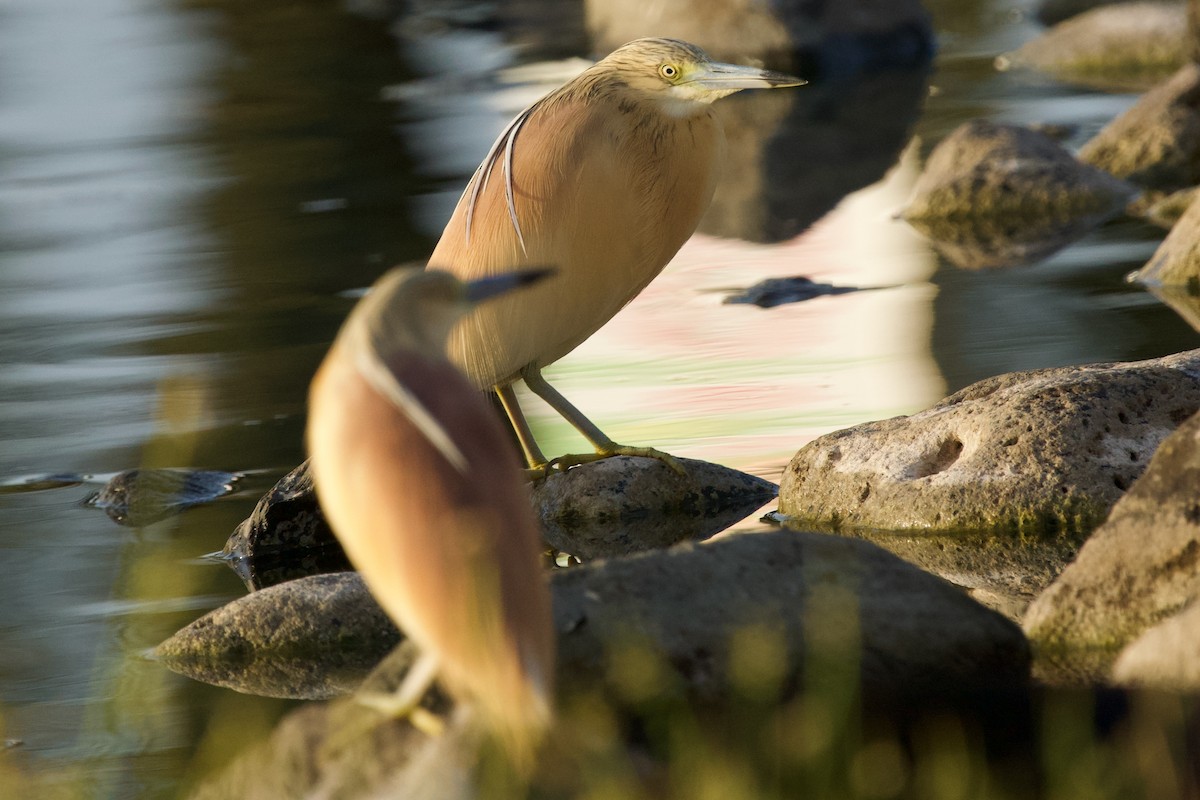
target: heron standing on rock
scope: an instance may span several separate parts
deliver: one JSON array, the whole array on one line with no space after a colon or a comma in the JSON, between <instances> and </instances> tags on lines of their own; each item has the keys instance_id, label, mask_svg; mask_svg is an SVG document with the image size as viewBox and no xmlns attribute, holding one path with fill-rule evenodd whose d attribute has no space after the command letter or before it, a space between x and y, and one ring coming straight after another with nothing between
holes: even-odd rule
<instances>
[{"instance_id":1,"label":"heron standing on rock","mask_svg":"<svg viewBox=\"0 0 1200 800\"><path fill-rule=\"evenodd\" d=\"M565 467L615 455L639 455L660 458L679 471L674 458L656 449L618 445L546 382L541 370L578 346L636 296L664 267L693 232L711 200L724 152L724 134L710 104L741 89L798 86L805 81L773 71L714 62L694 44L652 37L628 43L519 114L501 134L469 182L428 264L468 280L503 274L534 264L554 264L557 276L530 290L499 299L464 319L451 333L447 354L480 390L495 390L509 417L531 470L544 475L552 466ZM595 447L595 454L562 456L549 463L536 443L518 404L512 384L519 379L576 428Z\"/></svg>"},{"instance_id":2,"label":"heron standing on rock","mask_svg":"<svg viewBox=\"0 0 1200 800\"><path fill-rule=\"evenodd\" d=\"M329 523L376 600L421 651L397 693L369 703L397 716L412 712L436 675L466 713L477 715L519 767L527 767L551 719L555 644L548 589L540 562L541 534L506 431L482 396L444 356L450 327L479 301L544 278L549 271L527 269L466 283L445 272L396 269L385 275L351 312L315 377L310 390L307 438L316 493Z\"/></svg>"}]
</instances>

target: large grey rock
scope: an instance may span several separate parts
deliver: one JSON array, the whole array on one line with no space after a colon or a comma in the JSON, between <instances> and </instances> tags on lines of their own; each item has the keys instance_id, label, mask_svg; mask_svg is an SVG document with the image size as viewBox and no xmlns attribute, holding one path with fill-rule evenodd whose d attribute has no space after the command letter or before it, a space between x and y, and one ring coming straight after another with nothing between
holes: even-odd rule
<instances>
[{"instance_id":1,"label":"large grey rock","mask_svg":"<svg viewBox=\"0 0 1200 800\"><path fill-rule=\"evenodd\" d=\"M1192 295L1200 295L1200 204L1193 200L1162 242L1148 262L1131 276L1136 281L1154 286L1186 287Z\"/></svg>"},{"instance_id":2,"label":"large grey rock","mask_svg":"<svg viewBox=\"0 0 1200 800\"><path fill-rule=\"evenodd\" d=\"M1111 680L1118 685L1139 686L1166 690L1195 692L1200 690L1200 602L1193 602L1186 609L1149 629L1122 650L1113 667Z\"/></svg>"},{"instance_id":3,"label":"large grey rock","mask_svg":"<svg viewBox=\"0 0 1200 800\"><path fill-rule=\"evenodd\" d=\"M999 68L1024 67L1036 69L1062 80L1106 88L1145 88L1164 78L1187 62L1191 53L1185 5L1179 2L1129 2L1105 5L1089 10L1060 23L1015 51L996 59Z\"/></svg>"},{"instance_id":4,"label":"large grey rock","mask_svg":"<svg viewBox=\"0 0 1200 800\"><path fill-rule=\"evenodd\" d=\"M860 528L955 533L975 531L1011 536L1082 535L1096 526L1135 480L1160 442L1200 407L1200 349L1148 361L1064 367L1006 374L975 383L921 413L856 426L820 437L801 449L786 468L780 486L780 511L795 520L825 529Z\"/></svg>"},{"instance_id":5,"label":"large grey rock","mask_svg":"<svg viewBox=\"0 0 1200 800\"><path fill-rule=\"evenodd\" d=\"M1040 133L1024 128L978 119L962 124L933 150L901 216L934 243L942 254L961 267L977 268L1025 264L1047 256L1122 210L1137 190L1103 171L1080 163L1055 141Z\"/></svg>"},{"instance_id":6,"label":"large grey rock","mask_svg":"<svg viewBox=\"0 0 1200 800\"><path fill-rule=\"evenodd\" d=\"M1030 656L1015 624L972 601L959 590L867 542L815 534L779 531L738 534L700 545L681 545L667 551L611 560L555 574L553 583L561 678L589 682L606 679L614 643L631 642L646 648L677 674L696 697L727 698L737 689L733 668L739 632L758 630L777 638L778 678L783 686L803 687L805 665L831 653L856 667L863 696L877 700L922 690L946 691L953 687L1014 684L1026 678Z\"/></svg>"},{"instance_id":7,"label":"large grey rock","mask_svg":"<svg viewBox=\"0 0 1200 800\"><path fill-rule=\"evenodd\" d=\"M1139 185L1166 190L1185 188L1200 183L1200 66L1189 64L1180 69L1169 80L1149 91L1133 106L1109 123L1081 148L1079 156L1082 161Z\"/></svg>"},{"instance_id":8,"label":"large grey rock","mask_svg":"<svg viewBox=\"0 0 1200 800\"><path fill-rule=\"evenodd\" d=\"M780 531L732 536L701 546L690 545L551 572L555 625L559 633L559 678L563 683L603 681L612 645L632 638L667 660L693 695L717 699L731 692L731 647L741 629L760 627L780 637L778 672L788 685L797 685L826 617L855 631L853 663L861 670L861 691L877 698L925 687L1017 682L1028 669L1028 654L1018 628L940 580L866 542L809 534ZM340 695L358 684L400 638L355 572L303 578L251 594L204 616L157 647L156 654L172 669L202 681L267 696L310 698Z\"/></svg>"},{"instance_id":9,"label":"large grey rock","mask_svg":"<svg viewBox=\"0 0 1200 800\"><path fill-rule=\"evenodd\" d=\"M1159 447L1142 477L1113 510L1105 524L1093 533L1074 560L1028 610L1023 623L1029 636L1047 651L1091 650L1100 657L1100 666L1116 657L1119 648L1150 627L1173 615L1200 596L1200 417L1192 417Z\"/></svg>"},{"instance_id":10,"label":"large grey rock","mask_svg":"<svg viewBox=\"0 0 1200 800\"><path fill-rule=\"evenodd\" d=\"M560 719L534 777L566 797L561 787L575 785L586 767L623 759L630 711L654 730L723 709L730 719L764 720L762 701L774 703L809 689L833 704L832 685L860 700L866 712L897 713L903 720L930 705L943 711L966 699L1025 691L1031 654L1018 626L979 606L954 588L868 543L818 535L777 532L741 535L559 571L553 575L554 619L559 635ZM459 715L451 715L447 734L429 741L403 720L385 719L347 699L305 708L283 721L270 740L193 795L194 800L223 798L468 796L425 793L427 786L469 792L478 774L496 775L486 766L473 773L477 743ZM369 678L364 690L386 693L398 685L412 656L407 642ZM857 699L836 713L857 713ZM486 796L525 796L511 789Z\"/></svg>"}]
</instances>

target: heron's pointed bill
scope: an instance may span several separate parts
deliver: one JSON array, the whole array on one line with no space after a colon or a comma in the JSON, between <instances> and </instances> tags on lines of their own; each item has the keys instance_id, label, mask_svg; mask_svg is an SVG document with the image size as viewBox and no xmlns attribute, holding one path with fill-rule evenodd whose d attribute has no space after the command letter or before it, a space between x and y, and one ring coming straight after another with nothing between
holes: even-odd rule
<instances>
[{"instance_id":1,"label":"heron's pointed bill","mask_svg":"<svg viewBox=\"0 0 1200 800\"><path fill-rule=\"evenodd\" d=\"M779 72L752 67L716 62L712 62L705 65L686 78L686 83L692 83L711 91L730 93L743 89L792 87L807 84L806 80Z\"/></svg>"},{"instance_id":2,"label":"heron's pointed bill","mask_svg":"<svg viewBox=\"0 0 1200 800\"><path fill-rule=\"evenodd\" d=\"M533 284L555 273L555 268L530 268L492 276L467 282L465 286L465 295L468 302L475 304L503 294L515 289Z\"/></svg>"}]
</instances>

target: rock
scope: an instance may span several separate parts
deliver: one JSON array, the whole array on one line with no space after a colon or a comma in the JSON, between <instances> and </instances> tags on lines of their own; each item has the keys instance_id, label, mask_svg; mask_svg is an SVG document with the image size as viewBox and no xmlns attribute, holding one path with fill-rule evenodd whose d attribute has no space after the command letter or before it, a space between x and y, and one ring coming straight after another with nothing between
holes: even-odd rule
<instances>
[{"instance_id":1,"label":"rock","mask_svg":"<svg viewBox=\"0 0 1200 800\"><path fill-rule=\"evenodd\" d=\"M1120 648L1150 627L1173 615L1200 596L1200 438L1200 417L1192 417L1158 448L1144 474L1114 508L1106 523L1095 531L1074 560L1028 610L1023 623L1030 638L1046 651L1092 650L1100 671L1111 663Z\"/></svg>"},{"instance_id":2,"label":"rock","mask_svg":"<svg viewBox=\"0 0 1200 800\"><path fill-rule=\"evenodd\" d=\"M1187 0L1188 37L1190 45L1189 50L1189 57L1194 61L1200 61L1200 0Z\"/></svg>"},{"instance_id":3,"label":"rock","mask_svg":"<svg viewBox=\"0 0 1200 800\"><path fill-rule=\"evenodd\" d=\"M1058 79L1106 89L1136 89L1149 87L1186 63L1190 57L1191 45L1189 41L1185 5L1177 2L1128 2L1103 5L1068 19L1016 50L997 59L998 68L1028 67L1047 73Z\"/></svg>"},{"instance_id":4,"label":"rock","mask_svg":"<svg viewBox=\"0 0 1200 800\"><path fill-rule=\"evenodd\" d=\"M901 217L932 242L937 250L958 267L973 269L1019 266L1043 259L1092 230L1103 221L1118 213L1136 192L1135 188L1097 169L1079 163L1053 139L1032 130L978 119L961 125L933 150Z\"/></svg>"},{"instance_id":5,"label":"rock","mask_svg":"<svg viewBox=\"0 0 1200 800\"><path fill-rule=\"evenodd\" d=\"M1149 91L1133 106L1109 123L1081 148L1079 156L1082 161L1139 185L1168 191L1192 186L1200 182L1200 66L1188 63L1166 82Z\"/></svg>"},{"instance_id":6,"label":"rock","mask_svg":"<svg viewBox=\"0 0 1200 800\"><path fill-rule=\"evenodd\" d=\"M1118 685L1145 687L1170 691L1193 692L1200 690L1200 602L1192 602L1187 608L1146 631L1122 650L1113 667L1111 680Z\"/></svg>"},{"instance_id":7,"label":"rock","mask_svg":"<svg viewBox=\"0 0 1200 800\"><path fill-rule=\"evenodd\" d=\"M1170 229L1181 219L1200 192L1200 187L1192 187L1167 193L1157 192L1148 192L1143 195L1149 201L1139 215L1149 222L1165 229Z\"/></svg>"},{"instance_id":8,"label":"rock","mask_svg":"<svg viewBox=\"0 0 1200 800\"><path fill-rule=\"evenodd\" d=\"M598 558L669 546L682 541L708 538L745 517L775 497L778 487L766 480L718 465L693 459L678 459L689 474L681 478L659 460L620 456L578 466L533 484L530 495L549 547L584 559ZM318 505L306 461L282 479L259 503L253 512L235 531L225 546L224 555L250 588L260 588L311 574L348 569L350 565Z\"/></svg>"},{"instance_id":9,"label":"rock","mask_svg":"<svg viewBox=\"0 0 1200 800\"><path fill-rule=\"evenodd\" d=\"M1173 227L1146 264L1130 276L1131 280L1156 287L1163 286L1184 287L1193 295L1200 295L1200 203L1192 202L1183 215Z\"/></svg>"},{"instance_id":10,"label":"rock","mask_svg":"<svg viewBox=\"0 0 1200 800\"><path fill-rule=\"evenodd\" d=\"M805 301L817 297L843 294L860 290L856 287L837 286L830 284L819 284L804 276L765 279L752 286L724 297L723 304L753 304L763 308L770 308L780 305Z\"/></svg>"},{"instance_id":11,"label":"rock","mask_svg":"<svg viewBox=\"0 0 1200 800\"><path fill-rule=\"evenodd\" d=\"M1097 7L1122 2L1129 2L1129 0L1043 0L1037 8L1036 19L1046 25L1053 25Z\"/></svg>"},{"instance_id":12,"label":"rock","mask_svg":"<svg viewBox=\"0 0 1200 800\"><path fill-rule=\"evenodd\" d=\"M914 188L912 197L900 214L908 223L963 223L973 220L991 220L1017 228L1033 223L1044 225L1051 221L1065 225L1074 220L1091 219L1097 223L1120 210L1136 190L1097 169L1081 164L1051 138L1025 128L976 119L961 125L935 148Z\"/></svg>"},{"instance_id":13,"label":"rock","mask_svg":"<svg viewBox=\"0 0 1200 800\"><path fill-rule=\"evenodd\" d=\"M587 560L664 548L684 541L705 539L734 524L777 496L777 487L769 481L719 465L692 459L678 459L688 476L679 476L660 460L619 456L587 464L553 475L532 485L532 496L542 524L544 539L555 549Z\"/></svg>"},{"instance_id":14,"label":"rock","mask_svg":"<svg viewBox=\"0 0 1200 800\"><path fill-rule=\"evenodd\" d=\"M317 501L307 460L282 478L257 503L250 516L236 528L223 549L223 556L251 590L264 588L309 575L343 571L352 568Z\"/></svg>"},{"instance_id":15,"label":"rock","mask_svg":"<svg viewBox=\"0 0 1200 800\"><path fill-rule=\"evenodd\" d=\"M237 473L219 471L165 468L133 469L116 474L101 490L90 495L82 501L86 505L102 509L114 521L125 526L140 527L165 519L193 506L209 502L234 491L243 476Z\"/></svg>"},{"instance_id":16,"label":"rock","mask_svg":"<svg viewBox=\"0 0 1200 800\"><path fill-rule=\"evenodd\" d=\"M400 643L402 636L375 602L356 573L344 572L303 578L249 594L205 615L157 646L153 655L174 671L203 682L261 696L309 699L327 698L352 691L389 651Z\"/></svg>"},{"instance_id":17,"label":"rock","mask_svg":"<svg viewBox=\"0 0 1200 800\"><path fill-rule=\"evenodd\" d=\"M1019 621L1030 604L1061 571L1078 549L1077 541L1072 537L1020 538L959 532L950 534L861 529L853 531L853 536L873 543L964 590L973 599L1015 621ZM776 514L776 521L787 527L804 527Z\"/></svg>"},{"instance_id":18,"label":"rock","mask_svg":"<svg viewBox=\"0 0 1200 800\"><path fill-rule=\"evenodd\" d=\"M826 529L863 528L954 534L973 531L1009 536L1082 536L1098 524L1139 475L1160 441L1200 407L1200 349L1148 361L1054 368L1007 374L977 382L920 413L860 425L820 437L799 450L783 474L779 510L798 522Z\"/></svg>"},{"instance_id":19,"label":"rock","mask_svg":"<svg viewBox=\"0 0 1200 800\"><path fill-rule=\"evenodd\" d=\"M838 654L859 669L863 696L881 699L927 690L1021 683L1029 670L1029 653L1018 627L966 597L961 591L867 542L813 534L779 531L731 536L703 545L688 545L551 572L555 626L559 633L559 681L589 687L606 678L612 649L636 642L665 660L691 696L712 700L728 699L736 690L734 645L741 630L763 630L773 640L779 684L795 692L816 647L852 648ZM300 579L248 595L206 615L159 646L154 653L170 668L201 681L268 696L319 697L343 693L357 684L400 638L355 572ZM387 691L400 680L409 658L400 667L384 662L385 678L376 678L373 690Z\"/></svg>"},{"instance_id":20,"label":"rock","mask_svg":"<svg viewBox=\"0 0 1200 800\"><path fill-rule=\"evenodd\" d=\"M858 666L862 696L877 700L925 690L940 693L953 687L1009 685L1026 680L1030 657L1016 625L967 598L963 593L867 542L815 534L777 531L739 534L698 545L684 544L666 551L604 561L555 573L553 585L561 680L593 685L607 676L614 645L643 646L681 679L691 695L709 700L733 697L738 688L735 667L739 632L764 630L780 663L771 665L781 685L794 691L803 685L805 664L832 653Z\"/></svg>"},{"instance_id":21,"label":"rock","mask_svg":"<svg viewBox=\"0 0 1200 800\"><path fill-rule=\"evenodd\" d=\"M784 69L793 58L793 67L803 64L825 77L840 76L887 67L927 64L935 50L930 16L918 0L845 0L841 2L816 4L797 0L776 0L772 2L667 0L648 3L637 0L586 0L586 17L594 48L604 53L641 36L651 35L677 38L697 44L718 60L743 60L749 58Z\"/></svg>"},{"instance_id":22,"label":"rock","mask_svg":"<svg viewBox=\"0 0 1200 800\"><path fill-rule=\"evenodd\" d=\"M776 703L808 688L832 704L833 686L849 693L844 706L822 706L826 714L890 713L909 725L926 713L943 715L965 698L1013 698L1026 691L1030 654L1019 627L964 597L959 591L868 543L819 535L779 532L741 535L554 572L552 581L559 646L560 717L534 780L559 791L535 796L583 796L561 788L576 785L586 765L625 763L631 739L643 772L650 767L644 738L663 735L675 719L694 725L698 714L763 723ZM372 797L436 796L410 789L436 774L438 791L472 784L478 775L495 778L483 750L484 766L470 773L480 754L460 715L450 715L446 734L432 739L416 734L407 721L383 718L348 699L304 708L283 721L267 744L244 757L194 795L192 800L305 796ZM410 654L397 666L389 656L363 688L372 692L390 692L402 679ZM1019 712L1007 705L1003 713L1007 725ZM493 791L484 796L526 796L521 792ZM759 747L757 738L745 741L751 753Z\"/></svg>"},{"instance_id":23,"label":"rock","mask_svg":"<svg viewBox=\"0 0 1200 800\"><path fill-rule=\"evenodd\" d=\"M1008 374L981 381L918 414L865 424L819 437L800 450L783 473L779 508L788 526L838 531L866 538L971 591L981 601L1014 617L1053 579L1074 554L1084 535L1102 522L1112 506L1135 481L1159 443L1200 406L1200 354L1200 350L1142 362L1058 368Z\"/></svg>"}]
</instances>

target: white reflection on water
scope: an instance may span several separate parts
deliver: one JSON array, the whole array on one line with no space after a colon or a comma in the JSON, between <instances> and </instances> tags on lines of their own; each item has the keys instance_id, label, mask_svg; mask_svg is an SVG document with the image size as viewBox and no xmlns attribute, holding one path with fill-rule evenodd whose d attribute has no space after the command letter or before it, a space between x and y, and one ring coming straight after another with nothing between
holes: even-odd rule
<instances>
[{"instance_id":1,"label":"white reflection on water","mask_svg":"<svg viewBox=\"0 0 1200 800\"><path fill-rule=\"evenodd\" d=\"M5 442L0 472L81 468L79 443L86 441L93 447L134 447L147 437L154 384L170 374L196 366L154 357L113 361L106 349L143 338L136 326L115 323L138 317L166 319L213 304L218 295L207 279L202 253L211 249L204 231L189 222L188 206L216 182L200 149L182 140L202 111L204 96L193 88L197 76L211 63L215 48L190 19L133 0L16 0L6 4L0 38L0 283L0 413Z\"/></svg>"},{"instance_id":2,"label":"white reflection on water","mask_svg":"<svg viewBox=\"0 0 1200 800\"><path fill-rule=\"evenodd\" d=\"M221 298L206 268L212 244L191 208L217 181L201 147L188 141L206 99L196 88L217 49L197 20L162 4L131 0L8 0L0 27L0 364L0 477L136 464L141 446L156 432L155 403L158 384L178 374L202 376L210 366L197 358L155 355L153 342L165 331L179 328L175 317L207 307ZM25 740L21 754L103 753L112 757L162 751L184 743L177 709L165 702L159 669L128 662L122 632L130 622L117 619L128 594L147 588L129 586L131 537L102 515L79 507L80 491L71 489L5 496L0 534L5 576L0 588L0 701L5 734ZM98 797L115 788L126 766L115 760L108 767L94 763L89 787ZM119 706L132 716L114 712L113 698L126 693L141 700ZM181 603L191 604L186 574L176 578Z\"/></svg>"}]
</instances>

